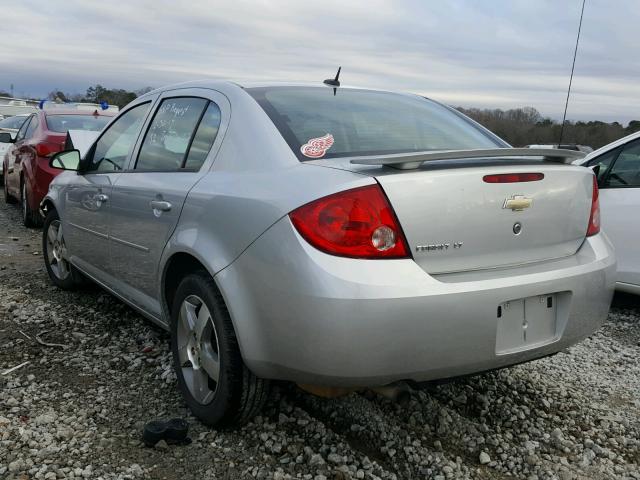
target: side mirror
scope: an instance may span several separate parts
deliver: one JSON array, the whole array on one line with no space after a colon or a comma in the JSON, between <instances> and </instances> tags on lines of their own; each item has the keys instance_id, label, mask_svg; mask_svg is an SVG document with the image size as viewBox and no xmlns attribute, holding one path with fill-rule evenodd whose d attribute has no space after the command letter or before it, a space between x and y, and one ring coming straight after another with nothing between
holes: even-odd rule
<instances>
[{"instance_id":1,"label":"side mirror","mask_svg":"<svg viewBox=\"0 0 640 480\"><path fill-rule=\"evenodd\" d=\"M14 139L12 137L10 133L6 132L0 132L0 143L14 143Z\"/></svg>"},{"instance_id":2,"label":"side mirror","mask_svg":"<svg viewBox=\"0 0 640 480\"><path fill-rule=\"evenodd\" d=\"M52 168L66 170L77 171L80 164L81 159L80 154L78 150L68 150L66 151L58 152L52 156L49 164Z\"/></svg>"}]
</instances>

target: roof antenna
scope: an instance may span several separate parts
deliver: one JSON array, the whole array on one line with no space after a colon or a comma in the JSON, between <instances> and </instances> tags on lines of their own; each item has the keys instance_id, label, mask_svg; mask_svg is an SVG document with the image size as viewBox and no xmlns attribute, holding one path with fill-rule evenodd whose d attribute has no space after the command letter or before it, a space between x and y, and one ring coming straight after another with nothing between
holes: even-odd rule
<instances>
[{"instance_id":1,"label":"roof antenna","mask_svg":"<svg viewBox=\"0 0 640 480\"><path fill-rule=\"evenodd\" d=\"M338 69L334 79L325 79L323 82L324 84L329 85L334 87L333 91L335 97L337 89L338 86L339 88L340 84L339 78L341 70L341 65Z\"/></svg>"},{"instance_id":2,"label":"roof antenna","mask_svg":"<svg viewBox=\"0 0 640 480\"><path fill-rule=\"evenodd\" d=\"M563 135L565 124L568 104L572 83L576 59L580 36L583 17L584 10L585 6L585 0L583 0L581 13L576 41L570 78L565 105L563 118L561 127L560 136L558 144L558 149L562 143Z\"/></svg>"}]
</instances>

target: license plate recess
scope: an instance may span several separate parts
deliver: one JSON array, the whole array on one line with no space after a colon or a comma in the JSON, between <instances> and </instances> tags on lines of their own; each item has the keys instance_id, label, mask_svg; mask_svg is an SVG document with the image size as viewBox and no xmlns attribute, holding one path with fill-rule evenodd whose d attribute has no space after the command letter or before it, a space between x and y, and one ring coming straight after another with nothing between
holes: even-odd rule
<instances>
[{"instance_id":1,"label":"license plate recess","mask_svg":"<svg viewBox=\"0 0 640 480\"><path fill-rule=\"evenodd\" d=\"M557 294L553 293L504 302L497 307L496 354L503 354L537 347L555 341L557 337Z\"/></svg>"}]
</instances>

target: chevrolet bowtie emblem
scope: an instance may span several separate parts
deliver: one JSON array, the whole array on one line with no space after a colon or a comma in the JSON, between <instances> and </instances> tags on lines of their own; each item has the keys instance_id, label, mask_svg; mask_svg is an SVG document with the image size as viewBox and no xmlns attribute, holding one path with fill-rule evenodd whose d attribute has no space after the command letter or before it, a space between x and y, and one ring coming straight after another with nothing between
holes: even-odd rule
<instances>
[{"instance_id":1,"label":"chevrolet bowtie emblem","mask_svg":"<svg viewBox=\"0 0 640 480\"><path fill-rule=\"evenodd\" d=\"M532 204L533 199L520 195L513 195L512 197L505 199L502 209L510 209L513 211L522 211L527 208L529 208Z\"/></svg>"}]
</instances>

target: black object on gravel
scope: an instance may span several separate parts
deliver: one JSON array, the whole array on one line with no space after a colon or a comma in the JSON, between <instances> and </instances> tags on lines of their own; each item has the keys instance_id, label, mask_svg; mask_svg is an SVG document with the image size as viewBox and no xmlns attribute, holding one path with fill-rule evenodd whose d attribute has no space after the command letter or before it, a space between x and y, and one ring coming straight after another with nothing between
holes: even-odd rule
<instances>
[{"instance_id":1,"label":"black object on gravel","mask_svg":"<svg viewBox=\"0 0 640 480\"><path fill-rule=\"evenodd\" d=\"M180 418L175 418L167 421L159 420L151 421L145 424L143 432L143 440L146 446L151 447L155 446L159 441L164 440L169 444L188 444L190 441L187 436L189 428L188 422Z\"/></svg>"}]
</instances>

